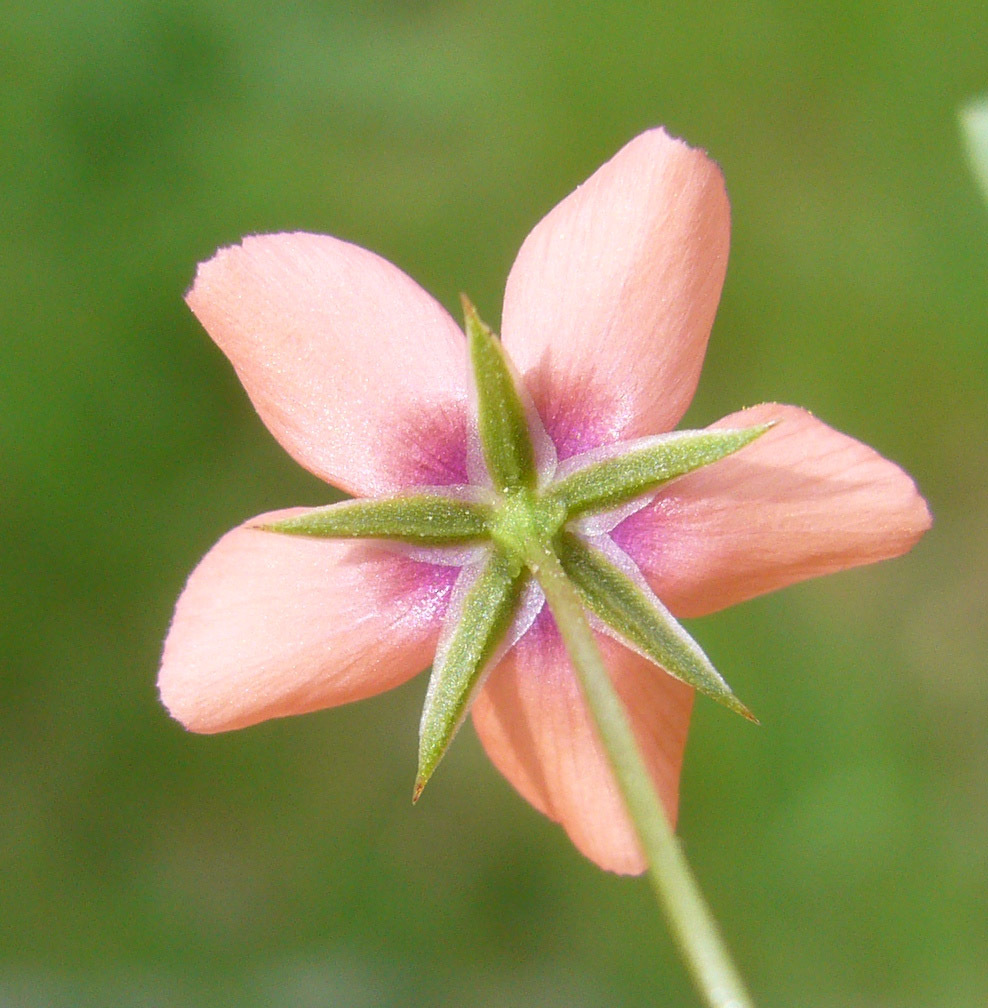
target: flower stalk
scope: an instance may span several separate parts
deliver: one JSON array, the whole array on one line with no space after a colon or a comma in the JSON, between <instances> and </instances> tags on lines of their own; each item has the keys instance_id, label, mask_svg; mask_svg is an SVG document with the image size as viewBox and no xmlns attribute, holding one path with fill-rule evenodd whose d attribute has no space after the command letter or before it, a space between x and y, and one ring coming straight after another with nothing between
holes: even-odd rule
<instances>
[{"instance_id":1,"label":"flower stalk","mask_svg":"<svg viewBox=\"0 0 988 1008\"><path fill-rule=\"evenodd\" d=\"M533 544L525 560L544 592L594 720L626 806L648 862L648 873L659 903L694 982L709 1008L752 1008L752 1002L737 971L652 784L623 707L608 674L587 621L579 595L562 568L552 549Z\"/></svg>"}]
</instances>

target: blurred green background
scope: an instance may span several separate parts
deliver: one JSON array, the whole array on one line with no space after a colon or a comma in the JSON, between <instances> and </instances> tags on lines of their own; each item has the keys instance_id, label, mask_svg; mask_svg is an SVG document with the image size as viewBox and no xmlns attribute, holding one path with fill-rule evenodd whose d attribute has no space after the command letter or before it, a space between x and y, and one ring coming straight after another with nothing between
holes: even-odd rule
<instances>
[{"instance_id":1,"label":"blurred green background","mask_svg":"<svg viewBox=\"0 0 988 1008\"><path fill-rule=\"evenodd\" d=\"M461 289L494 321L512 255L535 220L637 132L658 123L708 149L724 167L735 215L731 268L700 391L687 420L697 426L764 398L800 403L897 460L915 475L937 516L933 533L906 559L786 590L691 625L711 656L764 721L759 729L699 701L684 773L681 836L761 1006L959 1008L988 1004L988 762L985 658L988 216L963 158L955 117L958 104L988 87L988 9L983 2L687 3L236 3L231 0L64 0L2 9L0 407L2 710L0 789L0 1006L554 1006L697 1005L643 883L599 873L500 779L467 729L419 808L409 805L423 679L360 705L211 738L187 736L157 704L154 682L161 641L185 576L221 532L263 509L327 501L326 488L292 463L260 425L227 364L180 300L198 261L248 232L304 228L336 234L385 254L453 309Z\"/></svg>"}]
</instances>

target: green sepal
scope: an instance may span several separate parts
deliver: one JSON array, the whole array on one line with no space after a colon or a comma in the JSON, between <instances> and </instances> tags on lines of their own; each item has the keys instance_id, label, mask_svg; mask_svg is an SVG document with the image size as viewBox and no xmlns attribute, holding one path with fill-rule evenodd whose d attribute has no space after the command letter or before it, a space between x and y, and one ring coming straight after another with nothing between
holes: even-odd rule
<instances>
[{"instance_id":1,"label":"green sepal","mask_svg":"<svg viewBox=\"0 0 988 1008\"><path fill-rule=\"evenodd\" d=\"M461 296L477 398L479 436L485 462L495 489L501 491L518 488L534 489L537 477L534 452L524 406L519 396L514 378L500 342L478 316L474 307L465 296Z\"/></svg>"},{"instance_id":2,"label":"green sepal","mask_svg":"<svg viewBox=\"0 0 988 1008\"><path fill-rule=\"evenodd\" d=\"M679 432L657 439L650 438L638 448L631 446L622 454L595 462L560 479L547 490L546 498L560 503L570 518L592 511L608 510L652 490L672 479L722 459L741 449L767 431L774 424L770 423L742 429L689 431Z\"/></svg>"},{"instance_id":3,"label":"green sepal","mask_svg":"<svg viewBox=\"0 0 988 1008\"><path fill-rule=\"evenodd\" d=\"M420 727L418 771L413 793L413 802L417 800L465 717L490 661L513 619L526 579L521 568L497 551L492 551L479 575L469 588L460 608L458 621L440 664L433 667L424 705Z\"/></svg>"},{"instance_id":4,"label":"green sepal","mask_svg":"<svg viewBox=\"0 0 988 1008\"><path fill-rule=\"evenodd\" d=\"M475 540L486 535L490 508L481 504L438 494L421 493L384 498L351 500L321 508L293 517L257 526L261 529L285 534L323 538L365 538L394 540L423 545L448 545Z\"/></svg>"},{"instance_id":5,"label":"green sepal","mask_svg":"<svg viewBox=\"0 0 988 1008\"><path fill-rule=\"evenodd\" d=\"M575 585L587 607L632 646L670 674L706 694L730 709L757 723L757 719L737 698L698 645L650 592L646 592L599 551L569 532L562 532L555 542L561 566Z\"/></svg>"}]
</instances>

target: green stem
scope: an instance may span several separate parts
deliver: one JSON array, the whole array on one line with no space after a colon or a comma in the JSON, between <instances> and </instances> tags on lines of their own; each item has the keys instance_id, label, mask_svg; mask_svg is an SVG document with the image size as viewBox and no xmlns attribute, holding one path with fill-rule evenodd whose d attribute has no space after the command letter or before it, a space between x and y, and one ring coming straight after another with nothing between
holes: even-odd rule
<instances>
[{"instance_id":1,"label":"green stem","mask_svg":"<svg viewBox=\"0 0 988 1008\"><path fill-rule=\"evenodd\" d=\"M532 544L525 561L541 585L572 662L648 862L650 876L656 895L696 986L710 1008L752 1008L752 1003L736 970L663 809L637 745L626 713L612 684L585 615L580 598L551 548Z\"/></svg>"}]
</instances>

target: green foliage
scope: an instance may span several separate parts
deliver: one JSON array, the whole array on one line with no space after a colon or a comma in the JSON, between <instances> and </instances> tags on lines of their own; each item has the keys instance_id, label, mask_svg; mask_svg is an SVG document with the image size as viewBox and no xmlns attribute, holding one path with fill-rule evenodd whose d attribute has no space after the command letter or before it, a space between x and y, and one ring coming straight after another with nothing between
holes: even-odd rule
<instances>
[{"instance_id":1,"label":"green foliage","mask_svg":"<svg viewBox=\"0 0 988 1008\"><path fill-rule=\"evenodd\" d=\"M966 103L961 110L960 117L964 140L972 170L982 191L984 198L988 202L988 99L981 98Z\"/></svg>"}]
</instances>

